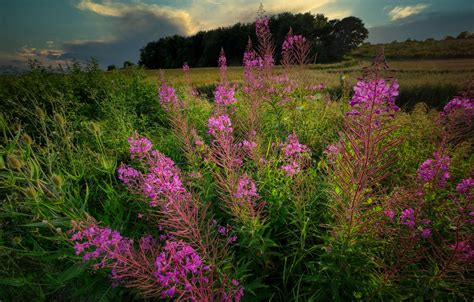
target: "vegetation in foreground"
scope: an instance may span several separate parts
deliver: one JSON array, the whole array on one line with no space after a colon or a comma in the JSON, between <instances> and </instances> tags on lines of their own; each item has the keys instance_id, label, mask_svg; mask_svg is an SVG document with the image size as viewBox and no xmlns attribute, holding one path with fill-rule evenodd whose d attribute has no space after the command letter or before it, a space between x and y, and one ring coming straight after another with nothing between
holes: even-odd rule
<instances>
[{"instance_id":1,"label":"vegetation in foreground","mask_svg":"<svg viewBox=\"0 0 474 302\"><path fill-rule=\"evenodd\" d=\"M39 67L26 75L1 78L0 95L2 102L0 164L1 220L0 245L0 298L7 300L138 300L147 297L166 300L225 301L428 300L468 300L472 297L473 217L473 97L468 93L454 98L439 112L420 104L410 112L400 111L395 101L400 90L396 79L386 77L383 61L379 58L355 85L352 93L333 98L326 87L306 76L304 55L307 45L302 36L288 36L282 57L285 68L275 75L271 57L271 37L265 17L258 20L258 53L249 46L245 53L244 77L240 85L230 81L224 53L219 57L220 75L212 101L197 94L188 66L183 66L183 84L172 87L168 81L160 83L157 99L154 85L144 80L140 71L103 73L93 63L84 70L75 65L65 74L55 74Z\"/></svg>"}]
</instances>

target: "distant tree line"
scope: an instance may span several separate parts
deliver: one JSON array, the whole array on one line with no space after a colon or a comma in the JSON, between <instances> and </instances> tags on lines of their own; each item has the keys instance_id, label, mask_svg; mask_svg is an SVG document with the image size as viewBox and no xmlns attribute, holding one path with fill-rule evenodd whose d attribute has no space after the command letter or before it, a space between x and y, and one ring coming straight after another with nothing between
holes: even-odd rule
<instances>
[{"instance_id":1,"label":"distant tree line","mask_svg":"<svg viewBox=\"0 0 474 302\"><path fill-rule=\"evenodd\" d=\"M187 37L176 35L162 38L157 41L150 42L140 50L140 56L139 65L152 69L163 68L178 68L182 66L183 62L187 62L191 67L207 67L216 66L220 48L224 48L229 65L241 65L244 51L249 37L255 42L255 23L237 23L232 26L199 32L194 35ZM310 13L299 14L281 13L270 18L270 27L275 43L275 56L276 62L280 61L281 45L291 26L293 33L303 35L312 42L311 59L320 63L339 61L364 41L368 35L368 31L360 19L352 16L347 18L330 20L322 14L314 15Z\"/></svg>"}]
</instances>

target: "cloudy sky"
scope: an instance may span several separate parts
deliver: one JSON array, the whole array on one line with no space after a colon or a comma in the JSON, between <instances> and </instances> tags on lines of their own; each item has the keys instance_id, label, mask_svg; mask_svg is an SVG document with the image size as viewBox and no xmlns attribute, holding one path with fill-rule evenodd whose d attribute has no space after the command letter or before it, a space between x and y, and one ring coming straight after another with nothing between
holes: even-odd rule
<instances>
[{"instance_id":1,"label":"cloudy sky","mask_svg":"<svg viewBox=\"0 0 474 302\"><path fill-rule=\"evenodd\" d=\"M149 42L171 34L190 35L198 31L236 23L253 21L261 1L267 13L272 14L287 11L295 13L303 12L322 13L332 19L353 15L362 19L370 32L368 42L389 42L395 40L437 38L442 38L448 35L456 35L463 30L474 31L474 0L434 0L430 1L402 0L277 0L268 1L234 0L0 0L0 66L24 64L29 58L36 58L48 64L61 63L73 58L82 60L92 57L97 58L102 66L113 64L121 65L125 60L137 62L140 48Z\"/></svg>"}]
</instances>

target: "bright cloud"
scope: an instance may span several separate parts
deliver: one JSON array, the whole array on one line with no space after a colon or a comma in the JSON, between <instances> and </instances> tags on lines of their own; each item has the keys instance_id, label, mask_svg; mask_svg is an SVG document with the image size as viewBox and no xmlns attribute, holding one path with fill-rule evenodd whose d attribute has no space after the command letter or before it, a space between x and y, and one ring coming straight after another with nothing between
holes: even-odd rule
<instances>
[{"instance_id":1,"label":"bright cloud","mask_svg":"<svg viewBox=\"0 0 474 302\"><path fill-rule=\"evenodd\" d=\"M390 17L392 21L405 18L414 15L418 14L425 10L425 9L429 7L429 4L416 4L418 5L410 6L395 6L388 14Z\"/></svg>"},{"instance_id":2,"label":"bright cloud","mask_svg":"<svg viewBox=\"0 0 474 302\"><path fill-rule=\"evenodd\" d=\"M142 2L136 2L129 4L120 3L109 1L105 1L101 3L97 3L92 0L83 0L76 6L80 9L86 11L90 11L103 16L114 17L123 17L128 15L144 13L150 13L161 19L165 19L170 23L172 23L182 28L185 34L190 34L195 31L195 27L192 21L191 15L184 10L182 10L156 4L146 4Z\"/></svg>"}]
</instances>

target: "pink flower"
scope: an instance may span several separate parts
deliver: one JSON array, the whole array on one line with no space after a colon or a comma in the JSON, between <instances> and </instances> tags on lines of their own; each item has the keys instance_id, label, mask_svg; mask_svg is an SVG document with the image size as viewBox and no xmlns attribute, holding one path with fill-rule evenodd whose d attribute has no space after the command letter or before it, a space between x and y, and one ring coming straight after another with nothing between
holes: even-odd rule
<instances>
[{"instance_id":1,"label":"pink flower","mask_svg":"<svg viewBox=\"0 0 474 302\"><path fill-rule=\"evenodd\" d=\"M230 119L228 115L224 114L219 116L210 117L208 121L208 133L216 137L223 134L229 134L233 132L232 124Z\"/></svg>"},{"instance_id":2,"label":"pink flower","mask_svg":"<svg viewBox=\"0 0 474 302\"><path fill-rule=\"evenodd\" d=\"M152 145L151 141L144 137L138 135L138 134L134 134L136 135L131 136L128 140L130 146L129 150L132 158L137 157L141 157L145 156L146 153L152 149Z\"/></svg>"},{"instance_id":3,"label":"pink flower","mask_svg":"<svg viewBox=\"0 0 474 302\"><path fill-rule=\"evenodd\" d=\"M393 220L395 216L395 212L393 210L389 209L388 209L384 211L384 215L388 217L389 219L393 221Z\"/></svg>"},{"instance_id":4,"label":"pink flower","mask_svg":"<svg viewBox=\"0 0 474 302\"><path fill-rule=\"evenodd\" d=\"M216 104L220 104L226 106L228 106L237 102L237 100L234 95L234 87L220 84L219 86L218 84L214 92L215 100Z\"/></svg>"},{"instance_id":5,"label":"pink flower","mask_svg":"<svg viewBox=\"0 0 474 302\"><path fill-rule=\"evenodd\" d=\"M408 208L402 211L400 216L401 224L402 224L414 227L413 226L415 225L415 218L414 211L412 208Z\"/></svg>"},{"instance_id":6,"label":"pink flower","mask_svg":"<svg viewBox=\"0 0 474 302\"><path fill-rule=\"evenodd\" d=\"M237 189L234 195L237 198L248 198L246 197L254 198L258 197L257 189L255 183L246 175L244 175L240 178Z\"/></svg>"},{"instance_id":7,"label":"pink flower","mask_svg":"<svg viewBox=\"0 0 474 302\"><path fill-rule=\"evenodd\" d=\"M442 188L446 186L447 180L449 176L448 168L449 170L450 159L448 155L441 156L437 151L434 155L434 159L428 159L423 162L420 166L417 172L418 174L418 179L425 183L431 182L431 181L435 180L436 185Z\"/></svg>"},{"instance_id":8,"label":"pink flower","mask_svg":"<svg viewBox=\"0 0 474 302\"><path fill-rule=\"evenodd\" d=\"M424 228L421 232L421 236L425 238L426 238L430 237L432 233L431 231L432 230L428 228Z\"/></svg>"},{"instance_id":9,"label":"pink flower","mask_svg":"<svg viewBox=\"0 0 474 302\"><path fill-rule=\"evenodd\" d=\"M285 172L288 177L293 176L298 173L300 172L300 168L297 162L296 161L292 161L290 164L282 166L281 169Z\"/></svg>"},{"instance_id":10,"label":"pink flower","mask_svg":"<svg viewBox=\"0 0 474 302\"><path fill-rule=\"evenodd\" d=\"M164 83L160 86L159 90L159 94L160 104L166 108L171 106L172 107L178 104L178 100L176 95L175 90L172 86L169 86Z\"/></svg>"},{"instance_id":11,"label":"pink flower","mask_svg":"<svg viewBox=\"0 0 474 302\"><path fill-rule=\"evenodd\" d=\"M118 176L118 177L125 185L133 187L133 186L137 185L138 182L141 177L141 173L135 169L131 167L121 164L117 170Z\"/></svg>"},{"instance_id":12,"label":"pink flower","mask_svg":"<svg viewBox=\"0 0 474 302\"><path fill-rule=\"evenodd\" d=\"M296 134L291 134L287 137L285 145L283 147L284 154L285 158L293 158L298 157L309 152L309 148L305 145L300 143Z\"/></svg>"},{"instance_id":13,"label":"pink flower","mask_svg":"<svg viewBox=\"0 0 474 302\"><path fill-rule=\"evenodd\" d=\"M456 191L461 194L466 196L471 191L474 186L474 179L470 178L469 178L461 181L456 187Z\"/></svg>"}]
</instances>

